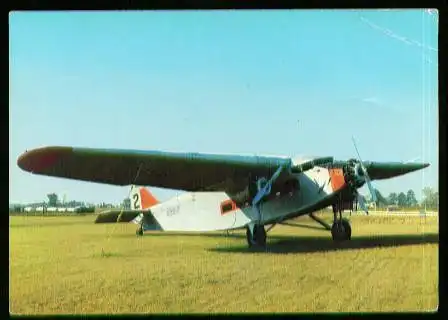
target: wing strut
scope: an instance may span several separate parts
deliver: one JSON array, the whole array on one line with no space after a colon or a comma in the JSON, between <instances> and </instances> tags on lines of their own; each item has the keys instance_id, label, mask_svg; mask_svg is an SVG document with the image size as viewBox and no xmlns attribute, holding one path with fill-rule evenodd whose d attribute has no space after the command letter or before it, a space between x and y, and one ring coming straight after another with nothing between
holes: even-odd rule
<instances>
[{"instance_id":1,"label":"wing strut","mask_svg":"<svg viewBox=\"0 0 448 320\"><path fill-rule=\"evenodd\" d=\"M310 212L309 217L312 219L322 225L325 229L330 230L331 230L331 226L321 219L317 217L312 213L311 214Z\"/></svg>"}]
</instances>

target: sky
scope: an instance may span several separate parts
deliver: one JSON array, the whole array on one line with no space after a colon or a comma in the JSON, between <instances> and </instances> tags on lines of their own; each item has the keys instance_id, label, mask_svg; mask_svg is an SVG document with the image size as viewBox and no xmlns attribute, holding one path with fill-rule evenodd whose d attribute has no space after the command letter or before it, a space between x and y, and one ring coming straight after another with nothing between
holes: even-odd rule
<instances>
[{"instance_id":1,"label":"sky","mask_svg":"<svg viewBox=\"0 0 448 320\"><path fill-rule=\"evenodd\" d=\"M48 193L55 192L69 200L118 203L128 196L129 188L34 175L17 168L17 157L26 150L51 145L152 150L248 154L332 156L341 160L357 157L351 138L355 137L362 159L373 161L427 161L432 165L424 170L374 184L384 195L413 189L420 200L422 187L438 188L438 11L406 10L255 10L192 11L12 12L9 16L9 137L10 203L46 201ZM151 187L154 196L163 201L179 192ZM360 192L367 193L365 186Z\"/></svg>"}]
</instances>

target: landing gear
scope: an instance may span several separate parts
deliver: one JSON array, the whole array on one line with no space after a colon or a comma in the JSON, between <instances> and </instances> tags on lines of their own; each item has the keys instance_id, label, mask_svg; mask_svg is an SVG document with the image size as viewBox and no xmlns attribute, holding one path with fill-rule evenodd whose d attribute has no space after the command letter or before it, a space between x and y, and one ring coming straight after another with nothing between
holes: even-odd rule
<instances>
[{"instance_id":1,"label":"landing gear","mask_svg":"<svg viewBox=\"0 0 448 320\"><path fill-rule=\"evenodd\" d=\"M332 224L331 232L332 236L332 237L334 241L341 241L350 240L351 238L351 227L349 221L346 219L342 219Z\"/></svg>"},{"instance_id":2,"label":"landing gear","mask_svg":"<svg viewBox=\"0 0 448 320\"><path fill-rule=\"evenodd\" d=\"M351 238L351 227L349 221L346 219L342 218L342 201L338 201L338 203L333 205L334 222L331 228L331 231L332 237L334 241L341 241L350 240Z\"/></svg>"},{"instance_id":3,"label":"landing gear","mask_svg":"<svg viewBox=\"0 0 448 320\"><path fill-rule=\"evenodd\" d=\"M264 227L265 226L257 224L259 225L254 225L253 228L252 233L249 225L246 229L246 235L249 248L250 247L265 247L266 245L266 232Z\"/></svg>"}]
</instances>

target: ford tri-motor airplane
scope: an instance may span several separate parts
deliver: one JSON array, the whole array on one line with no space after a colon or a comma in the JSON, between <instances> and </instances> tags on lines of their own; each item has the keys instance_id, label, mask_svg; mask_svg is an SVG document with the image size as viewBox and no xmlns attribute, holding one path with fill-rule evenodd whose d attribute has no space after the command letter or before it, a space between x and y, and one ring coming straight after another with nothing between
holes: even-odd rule
<instances>
[{"instance_id":1,"label":"ford tri-motor airplane","mask_svg":"<svg viewBox=\"0 0 448 320\"><path fill-rule=\"evenodd\" d=\"M363 161L359 158L345 161L335 160L331 157L299 158L264 156L254 156L131 150L83 148L54 146L35 149L24 153L18 158L18 165L21 169L37 174L123 186L130 185L151 186L189 191L164 202L155 204L143 210L137 220L139 224L137 234L141 235L145 230L184 231L212 231L245 228L249 247L266 245L266 225L274 225L288 219L307 214L332 232L332 238L337 241L351 239L351 228L348 220L342 218L342 210L351 210L359 204L363 211L367 210L357 189L367 184L374 202L377 197L370 181L395 177L427 167L428 163L379 162ZM334 217L331 227L312 213L332 205ZM131 201L139 203L138 193L134 193ZM133 208L138 209L133 203Z\"/></svg>"}]
</instances>

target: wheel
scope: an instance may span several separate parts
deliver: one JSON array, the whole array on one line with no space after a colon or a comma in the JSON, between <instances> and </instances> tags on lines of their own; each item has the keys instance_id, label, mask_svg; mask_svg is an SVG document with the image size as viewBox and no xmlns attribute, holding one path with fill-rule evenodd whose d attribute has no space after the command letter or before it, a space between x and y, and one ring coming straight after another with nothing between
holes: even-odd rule
<instances>
[{"instance_id":1,"label":"wheel","mask_svg":"<svg viewBox=\"0 0 448 320\"><path fill-rule=\"evenodd\" d=\"M351 236L352 232L350 222L346 219L342 219L342 221L341 221L343 225L346 232L346 239L344 240L351 240Z\"/></svg>"},{"instance_id":2,"label":"wheel","mask_svg":"<svg viewBox=\"0 0 448 320\"><path fill-rule=\"evenodd\" d=\"M351 238L351 227L349 222L347 219L343 219L339 221L338 221L332 225L331 232L333 240L338 241L350 240Z\"/></svg>"},{"instance_id":3,"label":"wheel","mask_svg":"<svg viewBox=\"0 0 448 320\"><path fill-rule=\"evenodd\" d=\"M252 235L248 226L246 229L246 235L247 241L249 248L257 246L258 247L265 247L266 245L266 232L263 225L255 225L253 235Z\"/></svg>"},{"instance_id":4,"label":"wheel","mask_svg":"<svg viewBox=\"0 0 448 320\"><path fill-rule=\"evenodd\" d=\"M255 245L255 243L251 234L249 227L247 227L246 230L246 236L249 249L250 248L254 245Z\"/></svg>"},{"instance_id":5,"label":"wheel","mask_svg":"<svg viewBox=\"0 0 448 320\"><path fill-rule=\"evenodd\" d=\"M265 229L263 225L257 225L259 226L255 226L254 232L255 238L255 240L258 246L263 247L267 246L266 245L266 233Z\"/></svg>"}]
</instances>

